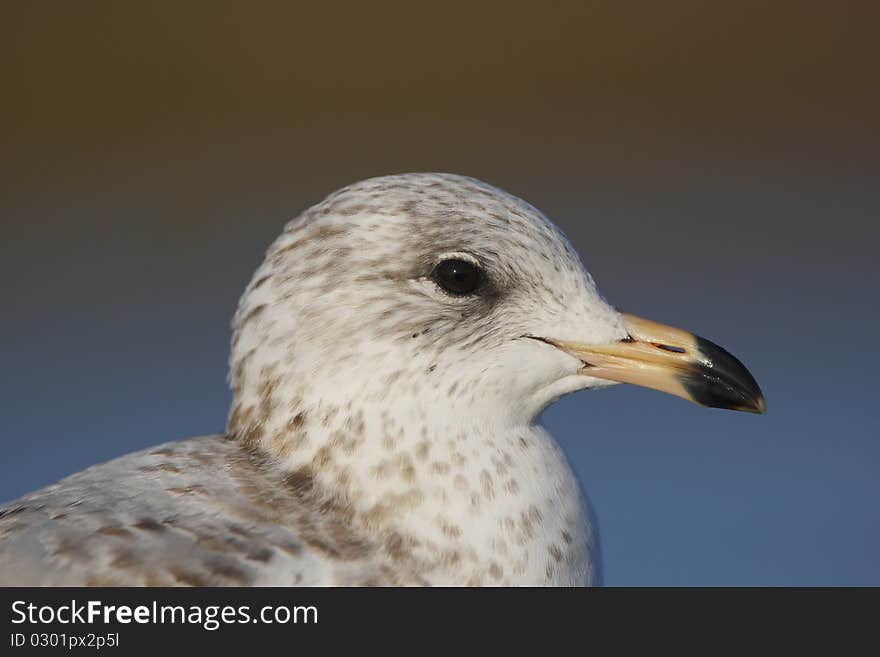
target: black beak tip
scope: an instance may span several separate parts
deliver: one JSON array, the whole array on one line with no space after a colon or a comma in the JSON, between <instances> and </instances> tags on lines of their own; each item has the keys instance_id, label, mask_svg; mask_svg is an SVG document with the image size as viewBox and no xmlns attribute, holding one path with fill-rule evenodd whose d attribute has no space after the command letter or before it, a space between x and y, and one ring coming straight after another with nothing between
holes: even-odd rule
<instances>
[{"instance_id":1,"label":"black beak tip","mask_svg":"<svg viewBox=\"0 0 880 657\"><path fill-rule=\"evenodd\" d=\"M766 403L762 394L759 394L750 405L736 408L732 410L742 411L757 414L766 414Z\"/></svg>"},{"instance_id":2,"label":"black beak tip","mask_svg":"<svg viewBox=\"0 0 880 657\"><path fill-rule=\"evenodd\" d=\"M704 360L682 376L682 383L696 403L706 406L762 414L766 412L766 404L764 396L754 377L739 360L723 348L703 338L697 337L697 347L703 356Z\"/></svg>"}]
</instances>

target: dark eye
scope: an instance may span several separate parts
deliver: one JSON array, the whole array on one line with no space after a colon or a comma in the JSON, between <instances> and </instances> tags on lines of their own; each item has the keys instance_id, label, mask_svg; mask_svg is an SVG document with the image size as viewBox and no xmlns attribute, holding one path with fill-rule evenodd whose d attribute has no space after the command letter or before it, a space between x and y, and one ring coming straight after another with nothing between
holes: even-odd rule
<instances>
[{"instance_id":1,"label":"dark eye","mask_svg":"<svg viewBox=\"0 0 880 657\"><path fill-rule=\"evenodd\" d=\"M457 259L451 259L440 262L434 269L432 275L433 280L443 289L447 292L454 295L465 295L474 293L480 285L482 274L478 266L468 261Z\"/></svg>"}]
</instances>

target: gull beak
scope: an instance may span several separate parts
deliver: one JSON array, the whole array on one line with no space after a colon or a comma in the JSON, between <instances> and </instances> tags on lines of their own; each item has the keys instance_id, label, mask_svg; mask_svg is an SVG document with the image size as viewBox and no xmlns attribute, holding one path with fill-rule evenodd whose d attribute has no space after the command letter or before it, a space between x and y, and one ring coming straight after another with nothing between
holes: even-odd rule
<instances>
[{"instance_id":1,"label":"gull beak","mask_svg":"<svg viewBox=\"0 0 880 657\"><path fill-rule=\"evenodd\" d=\"M723 348L705 339L685 331L626 314L622 314L629 336L617 343L596 345L546 339L542 340L581 360L584 364L583 374L597 378L643 386L672 394L705 406L757 413L765 413L765 400L757 382L741 362Z\"/></svg>"}]
</instances>

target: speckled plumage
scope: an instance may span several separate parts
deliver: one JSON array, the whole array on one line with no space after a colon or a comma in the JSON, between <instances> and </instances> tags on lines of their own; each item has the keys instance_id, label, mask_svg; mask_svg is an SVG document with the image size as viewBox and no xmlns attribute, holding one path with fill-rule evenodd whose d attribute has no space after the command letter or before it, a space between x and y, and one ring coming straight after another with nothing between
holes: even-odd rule
<instances>
[{"instance_id":1,"label":"speckled plumage","mask_svg":"<svg viewBox=\"0 0 880 657\"><path fill-rule=\"evenodd\" d=\"M627 336L619 314L603 301L572 247L547 219L527 203L475 179L446 174L408 174L367 180L338 191L291 222L270 249L242 297L235 319L230 369L233 398L226 435L178 441L98 465L4 506L0 513L0 584L358 585L367 584L579 585L594 580L593 535L576 479L552 438L535 423L540 411L564 393L609 384L583 375L579 360L524 335L552 335L560 340L613 341ZM479 296L453 298L429 278L435 264L451 256L477 261L488 276Z\"/></svg>"}]
</instances>

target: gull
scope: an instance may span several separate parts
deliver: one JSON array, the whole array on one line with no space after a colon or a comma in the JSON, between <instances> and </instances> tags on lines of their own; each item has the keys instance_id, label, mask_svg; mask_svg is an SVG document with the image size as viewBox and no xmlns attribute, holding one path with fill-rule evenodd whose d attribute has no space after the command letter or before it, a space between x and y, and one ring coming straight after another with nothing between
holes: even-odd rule
<instances>
[{"instance_id":1,"label":"gull","mask_svg":"<svg viewBox=\"0 0 880 657\"><path fill-rule=\"evenodd\" d=\"M452 174L416 173L366 179L337 191L290 222L269 249L242 296L233 323L229 378L232 400L225 433L170 442L96 465L0 508L0 585L166 585L301 586L418 585L579 586L597 582L597 535L577 479L555 440L538 424L541 411L564 394L621 383L641 384L706 406L763 413L764 397L748 370L723 348L690 333L622 313L604 300L573 247L555 225L527 202L476 179Z\"/></svg>"}]
</instances>

